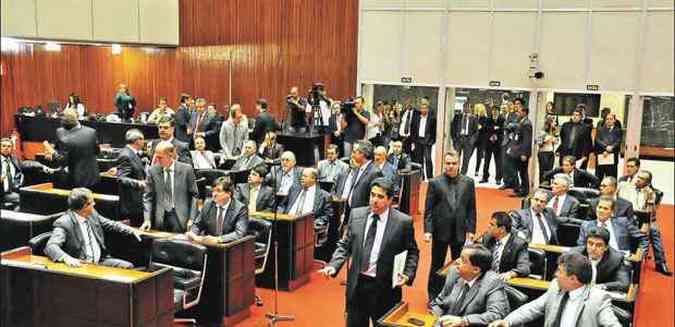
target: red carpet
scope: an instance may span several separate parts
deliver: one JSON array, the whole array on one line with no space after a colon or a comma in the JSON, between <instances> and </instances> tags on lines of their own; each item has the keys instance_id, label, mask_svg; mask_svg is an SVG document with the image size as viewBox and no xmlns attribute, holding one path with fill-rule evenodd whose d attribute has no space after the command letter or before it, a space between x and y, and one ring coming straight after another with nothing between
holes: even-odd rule
<instances>
[{"instance_id":1,"label":"red carpet","mask_svg":"<svg viewBox=\"0 0 675 327\"><path fill-rule=\"evenodd\" d=\"M296 321L279 323L278 326L293 326L322 327L344 326L344 298L345 288L339 284L346 274L345 268L338 278L328 280L316 274L312 274L310 283L293 292L279 292L279 312L295 315ZM673 326L673 278L666 278L654 271L653 261L648 261L643 274L642 287L639 294L640 299L636 314L636 327L654 327ZM417 274L413 287L404 289L404 301L411 302L413 309L425 310L427 277L430 263L430 245L422 241L422 217L418 216L415 225L417 238L421 253ZM520 207L520 199L507 197L503 192L490 189L477 189L478 211L478 232L485 230L488 218L493 211L516 208ZM264 302L264 307L251 306L252 316L236 326L266 326L265 314L273 309L273 292L265 289L256 289L257 294L261 296ZM674 210L673 206L664 206L658 210L669 264L673 267L673 225Z\"/></svg>"}]
</instances>

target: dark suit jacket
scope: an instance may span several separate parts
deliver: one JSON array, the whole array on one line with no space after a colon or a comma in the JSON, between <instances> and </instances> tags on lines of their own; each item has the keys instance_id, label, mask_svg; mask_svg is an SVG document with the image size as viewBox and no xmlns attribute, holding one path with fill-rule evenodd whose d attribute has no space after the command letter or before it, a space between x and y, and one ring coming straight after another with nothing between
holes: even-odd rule
<instances>
[{"instance_id":1,"label":"dark suit jacket","mask_svg":"<svg viewBox=\"0 0 675 327\"><path fill-rule=\"evenodd\" d=\"M424 226L424 233L432 233L434 240L451 241L464 244L466 232L476 233L476 205L474 181L470 178L463 175L459 175L451 182L450 178L445 174L430 180L427 193ZM453 224L455 229L451 230Z\"/></svg>"},{"instance_id":2,"label":"dark suit jacket","mask_svg":"<svg viewBox=\"0 0 675 327\"><path fill-rule=\"evenodd\" d=\"M85 259L85 249L84 251L85 240L74 212L69 210L54 222L54 228L51 236L44 250L46 255L53 261L62 261L65 255L78 259ZM101 249L101 258L107 257L107 251L103 229L110 231L132 235L133 231L127 226L119 222L110 220L98 214L95 210L92 215L88 220L91 229Z\"/></svg>"},{"instance_id":3,"label":"dark suit jacket","mask_svg":"<svg viewBox=\"0 0 675 327\"><path fill-rule=\"evenodd\" d=\"M528 246L528 242L516 235L517 234L512 232L502 251L498 273L502 273L512 271L517 273L518 277L527 277L530 273L530 268L531 264L529 260ZM496 245L496 241L493 237L485 235L487 236L483 238L483 245L492 252L494 253L494 249Z\"/></svg>"},{"instance_id":4,"label":"dark suit jacket","mask_svg":"<svg viewBox=\"0 0 675 327\"><path fill-rule=\"evenodd\" d=\"M614 249L609 246L607 250L597 266L596 285L604 285L608 291L612 291L627 292L630 285L630 266L625 264L623 254ZM586 245L572 248L571 251L583 254L584 256L588 256Z\"/></svg>"},{"instance_id":5,"label":"dark suit jacket","mask_svg":"<svg viewBox=\"0 0 675 327\"><path fill-rule=\"evenodd\" d=\"M281 129L279 125L271 114L267 111L262 111L255 120L255 123L253 131L253 138L257 144L261 144L264 140L265 136L267 132Z\"/></svg>"},{"instance_id":6,"label":"dark suit jacket","mask_svg":"<svg viewBox=\"0 0 675 327\"><path fill-rule=\"evenodd\" d=\"M396 170L409 169L411 168L410 165L411 160L408 154L403 153L399 156L395 156L393 153L389 155L387 159L389 162Z\"/></svg>"},{"instance_id":7,"label":"dark suit jacket","mask_svg":"<svg viewBox=\"0 0 675 327\"><path fill-rule=\"evenodd\" d=\"M573 172L573 187L593 188L597 189L599 185L600 181L595 175L591 174L586 171L575 168ZM549 171L544 174L543 179L548 180L552 179L557 174L564 174L561 168L555 168Z\"/></svg>"},{"instance_id":8,"label":"dark suit jacket","mask_svg":"<svg viewBox=\"0 0 675 327\"><path fill-rule=\"evenodd\" d=\"M23 185L24 178L23 171L25 170L40 169L45 166L37 161L27 160L19 160L16 156L12 155L8 157L9 161L14 168L15 172L12 179L12 187L8 192L18 192L20 187ZM5 193L4 188L0 182L0 191L3 196ZM3 169L0 174L5 175L5 171ZM4 166L1 167L5 169Z\"/></svg>"},{"instance_id":9,"label":"dark suit jacket","mask_svg":"<svg viewBox=\"0 0 675 327\"><path fill-rule=\"evenodd\" d=\"M460 296L464 283L456 268L450 269L443 288L439 294L431 303L431 308L435 316L440 316L448 314L462 317L468 320L471 326L480 325L484 326L495 320L503 318L509 311L509 303L504 288L504 283L494 271L489 270L482 274L476 281L465 296L458 312L451 312Z\"/></svg>"},{"instance_id":10,"label":"dark suit jacket","mask_svg":"<svg viewBox=\"0 0 675 327\"><path fill-rule=\"evenodd\" d=\"M191 138L187 134L187 129L189 125L191 117L191 112L186 106L182 105L177 109L175 116L175 137L182 142L189 143Z\"/></svg>"},{"instance_id":11,"label":"dark suit jacket","mask_svg":"<svg viewBox=\"0 0 675 327\"><path fill-rule=\"evenodd\" d=\"M57 152L55 159L68 167L68 181L71 187L86 187L90 188L98 182L100 178L97 157L99 149L96 130L86 126L80 125L69 130L62 127L57 129L56 134L56 148Z\"/></svg>"},{"instance_id":12,"label":"dark suit jacket","mask_svg":"<svg viewBox=\"0 0 675 327\"><path fill-rule=\"evenodd\" d=\"M501 146L504 134L503 132L504 120L503 115L498 115L496 120L490 115L484 120L484 124L482 130L485 134L485 146Z\"/></svg>"},{"instance_id":13,"label":"dark suit jacket","mask_svg":"<svg viewBox=\"0 0 675 327\"><path fill-rule=\"evenodd\" d=\"M613 148L611 152L615 157L616 160L619 153L620 153L623 134L622 130L616 126L611 129L611 130L605 127L601 127L597 129L595 140L595 152L599 154L603 153L606 149L607 146L612 146ZM615 160L615 165L619 162Z\"/></svg>"},{"instance_id":14,"label":"dark suit jacket","mask_svg":"<svg viewBox=\"0 0 675 327\"><path fill-rule=\"evenodd\" d=\"M361 175L353 189L351 195L351 207L354 208L368 206L370 197L370 184L375 178L384 177L382 173L371 161L365 169L365 170ZM352 168L344 174L338 175L336 183L336 196L342 196L347 179L352 172Z\"/></svg>"},{"instance_id":15,"label":"dark suit jacket","mask_svg":"<svg viewBox=\"0 0 675 327\"><path fill-rule=\"evenodd\" d=\"M392 289L393 266L395 255L407 250L406 261L403 273L409 278L407 284L411 286L415 278L419 257L419 251L415 239L413 222L411 217L395 209L390 208L377 263L376 283L381 291L376 294L382 296L381 300L394 304L400 301L402 292L400 287ZM337 243L337 247L330 261L327 265L335 268L337 274L350 256L351 264L348 270L346 299L347 303L351 303L358 283L360 272L363 271L362 262L364 243L366 223L371 210L368 206L351 210L347 231Z\"/></svg>"},{"instance_id":16,"label":"dark suit jacket","mask_svg":"<svg viewBox=\"0 0 675 327\"><path fill-rule=\"evenodd\" d=\"M119 203L120 214L123 218L129 215L143 215L143 202L142 198L144 191L144 187L138 182L144 182L146 178L145 165L139 156L131 149L127 145L121 150L117 159L118 175L118 185L120 202Z\"/></svg>"},{"instance_id":17,"label":"dark suit jacket","mask_svg":"<svg viewBox=\"0 0 675 327\"><path fill-rule=\"evenodd\" d=\"M464 119L464 113L454 116L452 123L451 134L453 141L458 142L462 134ZM469 120L468 135L472 144L475 144L478 139L479 135L479 128L478 130L479 121L477 116L472 114L468 118Z\"/></svg>"},{"instance_id":18,"label":"dark suit jacket","mask_svg":"<svg viewBox=\"0 0 675 327\"><path fill-rule=\"evenodd\" d=\"M193 164L191 155L189 149L189 143L185 143L181 141L175 136L170 142L174 145L177 156L178 161L188 164L192 166ZM155 149L158 143L162 141L161 139L157 139L151 142L151 153L149 154L151 161L154 157Z\"/></svg>"},{"instance_id":19,"label":"dark suit jacket","mask_svg":"<svg viewBox=\"0 0 675 327\"><path fill-rule=\"evenodd\" d=\"M571 140L571 133L574 122L568 121L561 126L560 135L561 142L557 150L561 157L567 155L571 155L575 156L577 160L583 157L587 157L593 148L593 144L591 134L591 130L588 125L583 123L584 122L579 123L577 134L575 140Z\"/></svg>"},{"instance_id":20,"label":"dark suit jacket","mask_svg":"<svg viewBox=\"0 0 675 327\"><path fill-rule=\"evenodd\" d=\"M220 131L218 122L218 118L214 115L210 113L205 111L201 119L199 122L198 126L195 126L199 117L199 112L195 111L191 114L190 121L190 126L194 126L196 127L192 132L192 136L194 136L196 132L205 133L205 140L209 139L213 139L213 137L218 135Z\"/></svg>"},{"instance_id":21,"label":"dark suit jacket","mask_svg":"<svg viewBox=\"0 0 675 327\"><path fill-rule=\"evenodd\" d=\"M647 253L649 244L647 236L640 231L632 222L632 221L625 217L613 217L611 220L612 232L619 248L616 250L627 251L633 253L638 249L642 249L644 253ZM598 226L598 220L584 222L581 227L577 245L585 247L587 235L590 229Z\"/></svg>"},{"instance_id":22,"label":"dark suit jacket","mask_svg":"<svg viewBox=\"0 0 675 327\"><path fill-rule=\"evenodd\" d=\"M315 185L316 192L314 198L313 210L314 216L314 222L315 226L324 226L328 224L333 214L333 208L330 199L330 194L320 188L318 184ZM295 203L299 198L302 188L303 187L295 186L291 188L291 189L287 198L285 199L283 207L283 213L288 214Z\"/></svg>"},{"instance_id":23,"label":"dark suit jacket","mask_svg":"<svg viewBox=\"0 0 675 327\"><path fill-rule=\"evenodd\" d=\"M435 144L436 138L436 120L434 111L429 111L427 114L425 132L425 136L422 138L419 137L419 128L421 116L419 111L415 111L411 124L410 137L413 142L419 145L424 146L431 146Z\"/></svg>"},{"instance_id":24,"label":"dark suit jacket","mask_svg":"<svg viewBox=\"0 0 675 327\"><path fill-rule=\"evenodd\" d=\"M526 208L511 212L511 215L513 219L512 233L517 235L524 239L529 243L532 239L533 226L535 217L532 216L530 208ZM545 208L542 214L544 222L548 225L551 234L549 244L558 244L558 240L557 233L559 222L555 214L551 208Z\"/></svg>"},{"instance_id":25,"label":"dark suit jacket","mask_svg":"<svg viewBox=\"0 0 675 327\"><path fill-rule=\"evenodd\" d=\"M519 121L517 127L514 131L513 135L513 139L509 146L509 151L508 155L513 158L518 158L523 155L529 158L532 153L532 136L533 132L532 129L532 125L529 119L526 117Z\"/></svg>"},{"instance_id":26,"label":"dark suit jacket","mask_svg":"<svg viewBox=\"0 0 675 327\"><path fill-rule=\"evenodd\" d=\"M633 220L634 218L633 204L629 201L621 197L617 197L615 202L614 211L614 217L626 217L630 220ZM596 211L597 205L599 201L599 198L594 198L589 201L589 205L591 206L591 210L589 211L589 215L592 220L597 219Z\"/></svg>"},{"instance_id":27,"label":"dark suit jacket","mask_svg":"<svg viewBox=\"0 0 675 327\"><path fill-rule=\"evenodd\" d=\"M191 228L191 232L197 235L204 235L219 236L219 241L224 243L236 240L245 236L248 229L248 210L245 205L233 199L231 199L223 220L222 229L218 231L217 224L217 206L212 199L208 199L205 203L200 213L195 220Z\"/></svg>"},{"instance_id":28,"label":"dark suit jacket","mask_svg":"<svg viewBox=\"0 0 675 327\"><path fill-rule=\"evenodd\" d=\"M267 159L272 160L280 158L281 154L283 153L284 149L283 145L279 144L280 143L275 143L273 147L267 147L263 148L262 153L259 150L258 153L263 159Z\"/></svg>"},{"instance_id":29,"label":"dark suit jacket","mask_svg":"<svg viewBox=\"0 0 675 327\"><path fill-rule=\"evenodd\" d=\"M274 203L275 199L272 188L268 186L262 185L257 195L256 204L256 211L272 211L274 208ZM247 208L249 203L250 189L248 183L241 183L236 186L234 197L237 201L243 203Z\"/></svg>"}]
</instances>

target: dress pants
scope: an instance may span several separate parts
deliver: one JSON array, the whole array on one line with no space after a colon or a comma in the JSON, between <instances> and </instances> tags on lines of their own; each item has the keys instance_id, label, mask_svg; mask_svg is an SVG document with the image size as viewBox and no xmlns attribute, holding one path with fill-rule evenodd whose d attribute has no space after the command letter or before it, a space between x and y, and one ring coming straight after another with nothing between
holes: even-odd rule
<instances>
[{"instance_id":1,"label":"dress pants","mask_svg":"<svg viewBox=\"0 0 675 327\"><path fill-rule=\"evenodd\" d=\"M462 164L460 172L462 175L466 175L470 159L473 154L475 145L473 141L471 136L460 136L459 141L461 149Z\"/></svg>"},{"instance_id":2,"label":"dress pants","mask_svg":"<svg viewBox=\"0 0 675 327\"><path fill-rule=\"evenodd\" d=\"M183 226L180 222L176 213L175 208L170 211L165 211L163 225L160 230L173 233L185 233L187 226Z\"/></svg>"},{"instance_id":3,"label":"dress pants","mask_svg":"<svg viewBox=\"0 0 675 327\"><path fill-rule=\"evenodd\" d=\"M503 166L501 150L501 146L497 144L488 144L485 148L485 160L483 170L483 179L488 180L490 175L489 170L491 159L492 156L495 159L496 181L498 183L502 180L503 170Z\"/></svg>"},{"instance_id":4,"label":"dress pants","mask_svg":"<svg viewBox=\"0 0 675 327\"><path fill-rule=\"evenodd\" d=\"M527 194L529 193L529 179L528 170L529 160L523 161L519 158L508 156L509 165L514 168L514 172L513 187L517 192ZM515 175L517 172L517 176Z\"/></svg>"},{"instance_id":5,"label":"dress pants","mask_svg":"<svg viewBox=\"0 0 675 327\"><path fill-rule=\"evenodd\" d=\"M414 143L414 148L412 160L417 163L422 165L423 172L422 176L423 180L429 179L433 177L433 166L432 149L432 145L427 145L418 143Z\"/></svg>"},{"instance_id":6,"label":"dress pants","mask_svg":"<svg viewBox=\"0 0 675 327\"><path fill-rule=\"evenodd\" d=\"M661 233L657 224L655 220L650 224L650 228L649 235L650 241L654 254L655 264L665 264L666 260L665 253L661 236Z\"/></svg>"},{"instance_id":7,"label":"dress pants","mask_svg":"<svg viewBox=\"0 0 675 327\"><path fill-rule=\"evenodd\" d=\"M542 152L541 150L538 154L539 169L540 183L543 182L543 177L545 173L552 170L554 165L554 159L555 155L553 151L548 151Z\"/></svg>"},{"instance_id":8,"label":"dress pants","mask_svg":"<svg viewBox=\"0 0 675 327\"><path fill-rule=\"evenodd\" d=\"M477 175L480 169L481 164L485 154L485 143L479 140L476 144L475 148L476 150L476 155L475 174Z\"/></svg>"},{"instance_id":9,"label":"dress pants","mask_svg":"<svg viewBox=\"0 0 675 327\"><path fill-rule=\"evenodd\" d=\"M395 305L394 300L392 295L386 293L391 293L390 289L383 290L378 285L375 278L360 274L353 299L347 305L347 327L368 327L371 320L374 326L381 326L376 322ZM391 286L390 282L387 286Z\"/></svg>"},{"instance_id":10,"label":"dress pants","mask_svg":"<svg viewBox=\"0 0 675 327\"><path fill-rule=\"evenodd\" d=\"M604 177L609 176L613 176L611 177L617 178L618 173L618 169L617 164L609 165L597 165L597 158L596 160L596 169L595 173L597 178L598 178L601 182ZM615 157L615 162L618 162L618 157L619 156Z\"/></svg>"},{"instance_id":11,"label":"dress pants","mask_svg":"<svg viewBox=\"0 0 675 327\"><path fill-rule=\"evenodd\" d=\"M454 242L447 240L432 239L432 258L431 267L429 272L428 289L428 297L429 301L435 299L442 289L445 282L445 277L437 274L437 272L445 263L448 247L451 251L451 258L454 262L460 255L464 244L460 242Z\"/></svg>"},{"instance_id":12,"label":"dress pants","mask_svg":"<svg viewBox=\"0 0 675 327\"><path fill-rule=\"evenodd\" d=\"M504 147L502 152L503 164L503 176L504 186L511 188L517 188L518 186L517 168L514 165L512 158L505 154L505 149Z\"/></svg>"}]
</instances>

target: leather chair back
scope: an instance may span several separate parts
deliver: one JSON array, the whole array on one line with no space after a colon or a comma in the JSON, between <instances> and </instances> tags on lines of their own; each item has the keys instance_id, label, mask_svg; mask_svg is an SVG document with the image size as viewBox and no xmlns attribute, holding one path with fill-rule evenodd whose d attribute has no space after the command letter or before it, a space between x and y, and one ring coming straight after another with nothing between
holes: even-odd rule
<instances>
[{"instance_id":1,"label":"leather chair back","mask_svg":"<svg viewBox=\"0 0 675 327\"><path fill-rule=\"evenodd\" d=\"M537 278L543 280L547 277L547 259L545 251L538 249L534 249L530 248L528 249L529 259L531 263L531 268L530 277Z\"/></svg>"},{"instance_id":2,"label":"leather chair back","mask_svg":"<svg viewBox=\"0 0 675 327\"><path fill-rule=\"evenodd\" d=\"M508 299L511 311L513 311L524 304L528 301L528 296L524 293L509 285L505 285L504 289Z\"/></svg>"},{"instance_id":3,"label":"leather chair back","mask_svg":"<svg viewBox=\"0 0 675 327\"><path fill-rule=\"evenodd\" d=\"M174 267L198 271L202 271L204 266L204 258L207 252L206 247L188 241L178 240L159 239L153 241L152 254L152 262Z\"/></svg>"},{"instance_id":4,"label":"leather chair back","mask_svg":"<svg viewBox=\"0 0 675 327\"><path fill-rule=\"evenodd\" d=\"M50 238L52 234L52 232L47 232L40 234L30 239L28 243L32 250L33 255L40 255L40 256L44 255L44 250L48 241Z\"/></svg>"},{"instance_id":5,"label":"leather chair back","mask_svg":"<svg viewBox=\"0 0 675 327\"><path fill-rule=\"evenodd\" d=\"M248 226L249 230L249 234L255 236L256 238L255 244L256 274L261 274L265 269L271 246L272 234L272 222L258 218L250 217Z\"/></svg>"},{"instance_id":6,"label":"leather chair back","mask_svg":"<svg viewBox=\"0 0 675 327\"><path fill-rule=\"evenodd\" d=\"M558 226L557 234L559 245L564 246L572 247L577 246L577 241L579 237L580 232L580 228L581 228L579 224L571 223L563 223Z\"/></svg>"}]
</instances>

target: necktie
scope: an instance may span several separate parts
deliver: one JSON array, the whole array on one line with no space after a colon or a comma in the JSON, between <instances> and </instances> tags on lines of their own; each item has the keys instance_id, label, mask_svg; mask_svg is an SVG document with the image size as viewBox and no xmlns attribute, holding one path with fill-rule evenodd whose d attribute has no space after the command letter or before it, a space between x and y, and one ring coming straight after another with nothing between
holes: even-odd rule
<instances>
[{"instance_id":1,"label":"necktie","mask_svg":"<svg viewBox=\"0 0 675 327\"><path fill-rule=\"evenodd\" d=\"M555 213L558 214L559 201L559 197L558 196L554 196L553 203L552 202L552 207Z\"/></svg>"},{"instance_id":2,"label":"necktie","mask_svg":"<svg viewBox=\"0 0 675 327\"><path fill-rule=\"evenodd\" d=\"M499 240L495 242L495 246L493 255L492 270L498 273L500 272L500 268L501 254L502 250L501 248L502 244Z\"/></svg>"},{"instance_id":3,"label":"necktie","mask_svg":"<svg viewBox=\"0 0 675 327\"><path fill-rule=\"evenodd\" d=\"M253 213L257 211L257 206L256 208L257 201L257 197L258 191L257 187L251 187L250 190L249 199L248 210L249 208L249 213Z\"/></svg>"},{"instance_id":4,"label":"necktie","mask_svg":"<svg viewBox=\"0 0 675 327\"><path fill-rule=\"evenodd\" d=\"M456 301L453 306L452 311L449 312L449 314L458 316L462 316L461 311L460 313L466 295L470 289L470 287L468 283L464 283L464 284L461 290L461 294L458 296Z\"/></svg>"},{"instance_id":5,"label":"necktie","mask_svg":"<svg viewBox=\"0 0 675 327\"><path fill-rule=\"evenodd\" d=\"M370 261L370 258L377 231L377 227L379 216L374 213L371 218L371 223L368 229L364 246L364 250L362 254L361 271L364 272L368 270Z\"/></svg>"},{"instance_id":6,"label":"necktie","mask_svg":"<svg viewBox=\"0 0 675 327\"><path fill-rule=\"evenodd\" d=\"M224 211L225 208L221 206L218 206L216 220L217 218L217 231L216 231L218 236L222 235L223 231L223 226L225 210Z\"/></svg>"},{"instance_id":7,"label":"necktie","mask_svg":"<svg viewBox=\"0 0 675 327\"><path fill-rule=\"evenodd\" d=\"M536 213L536 216L544 237L547 244L550 242L550 236L546 228L546 226L541 214L542 213Z\"/></svg>"},{"instance_id":8,"label":"necktie","mask_svg":"<svg viewBox=\"0 0 675 327\"><path fill-rule=\"evenodd\" d=\"M411 122L410 116L412 112L411 110L410 110L405 113L406 119L404 129L404 133L405 135L409 135L410 134L410 130Z\"/></svg>"},{"instance_id":9,"label":"necktie","mask_svg":"<svg viewBox=\"0 0 675 327\"><path fill-rule=\"evenodd\" d=\"M298 216L302 214L303 212L304 205L306 194L307 193L306 189L303 189L300 195L297 204L298 202L298 204L295 211L295 215Z\"/></svg>"},{"instance_id":10,"label":"necktie","mask_svg":"<svg viewBox=\"0 0 675 327\"><path fill-rule=\"evenodd\" d=\"M87 254L87 261L89 261L93 263L97 263L95 256L94 246L93 243L95 238L94 237L88 220L84 220L84 224L86 232L87 235L84 237L87 237L89 246L89 250Z\"/></svg>"},{"instance_id":11,"label":"necktie","mask_svg":"<svg viewBox=\"0 0 675 327\"><path fill-rule=\"evenodd\" d=\"M172 171L169 167L169 169L165 169L164 179L165 183L165 203L169 208L173 207L173 192L171 171Z\"/></svg>"},{"instance_id":12,"label":"necktie","mask_svg":"<svg viewBox=\"0 0 675 327\"><path fill-rule=\"evenodd\" d=\"M561 325L561 321L562 315L569 299L569 292L565 292L560 302L556 316L556 318L553 323L552 327L560 327Z\"/></svg>"},{"instance_id":13,"label":"necktie","mask_svg":"<svg viewBox=\"0 0 675 327\"><path fill-rule=\"evenodd\" d=\"M344 186L349 187L348 192L346 198L348 202L348 203L351 207L351 195L354 188L356 184L356 180L358 176L359 169L357 168L353 168L349 178L349 182L351 182Z\"/></svg>"},{"instance_id":14,"label":"necktie","mask_svg":"<svg viewBox=\"0 0 675 327\"><path fill-rule=\"evenodd\" d=\"M10 168L11 163L10 161L7 157L3 157L4 164L5 170L5 175L7 180L8 190L11 192L14 188L13 177L11 171L11 166Z\"/></svg>"}]
</instances>

